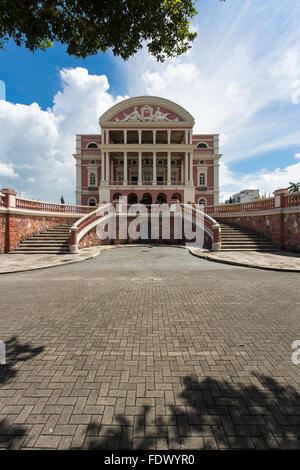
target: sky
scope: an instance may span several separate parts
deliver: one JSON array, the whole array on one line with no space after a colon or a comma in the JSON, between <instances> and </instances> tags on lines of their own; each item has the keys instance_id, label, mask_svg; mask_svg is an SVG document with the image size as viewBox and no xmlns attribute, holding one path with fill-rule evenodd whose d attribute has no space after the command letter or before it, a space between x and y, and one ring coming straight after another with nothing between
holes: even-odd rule
<instances>
[{"instance_id":1,"label":"sky","mask_svg":"<svg viewBox=\"0 0 300 470\"><path fill-rule=\"evenodd\" d=\"M62 194L68 203L75 203L75 133L100 133L98 119L109 107L126 98L143 95L161 96L179 103L193 115L196 122L194 131L198 133L219 133L222 157L220 161L220 195L222 200L243 189L259 189L262 194L271 195L275 189L288 186L290 181L300 181L300 0L199 0L197 4L198 14L190 27L199 34L191 50L178 58L159 63L148 53L146 47L126 62L113 56L110 51L84 59L71 58L60 44L56 44L45 52L40 51L32 53L9 42L4 51L0 51L0 188L15 188L21 196L46 201L59 202Z\"/></svg>"}]
</instances>

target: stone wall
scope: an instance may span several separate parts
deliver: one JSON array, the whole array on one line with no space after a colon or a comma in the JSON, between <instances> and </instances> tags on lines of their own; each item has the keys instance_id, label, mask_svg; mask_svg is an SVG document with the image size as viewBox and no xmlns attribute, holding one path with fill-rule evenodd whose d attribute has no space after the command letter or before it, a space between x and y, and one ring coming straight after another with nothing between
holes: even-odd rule
<instances>
[{"instance_id":1,"label":"stone wall","mask_svg":"<svg viewBox=\"0 0 300 470\"><path fill-rule=\"evenodd\" d=\"M53 215L42 216L38 215L27 214L1 213L0 216L0 253L8 252L14 250L19 244L23 240L33 235L59 225L65 224L72 225L79 217L61 217Z\"/></svg>"},{"instance_id":2,"label":"stone wall","mask_svg":"<svg viewBox=\"0 0 300 470\"><path fill-rule=\"evenodd\" d=\"M171 216L170 239L162 239L161 235L162 233L162 219L160 216L159 225L159 230L160 238L147 241L148 240L143 241L142 242L140 238L136 240L129 237L125 239L120 239L119 228L119 222L118 217L116 223L116 239L112 240L107 239L105 240L100 240L98 236L97 237L96 227L95 227L83 236L79 243L79 249L94 246L106 245L129 244L137 244L145 242L146 243L157 244L184 245L189 242L189 240L181 239L175 239L174 234L174 220ZM206 232L204 238L204 246L210 250L213 242ZM134 219L128 217L127 221L128 223ZM138 226L136 230L141 230ZM184 230L184 227L181 228ZM192 228L195 230L195 227Z\"/></svg>"},{"instance_id":3,"label":"stone wall","mask_svg":"<svg viewBox=\"0 0 300 470\"><path fill-rule=\"evenodd\" d=\"M4 214L0 214L0 254L4 253L5 249L6 228L7 222L6 214L2 213Z\"/></svg>"},{"instance_id":4,"label":"stone wall","mask_svg":"<svg viewBox=\"0 0 300 470\"><path fill-rule=\"evenodd\" d=\"M246 228L261 235L267 239L271 240L278 249L283 249L291 251L300 252L300 212L293 212L286 213L282 213L253 215L222 217L215 217L216 220L235 225L239 227Z\"/></svg>"}]
</instances>

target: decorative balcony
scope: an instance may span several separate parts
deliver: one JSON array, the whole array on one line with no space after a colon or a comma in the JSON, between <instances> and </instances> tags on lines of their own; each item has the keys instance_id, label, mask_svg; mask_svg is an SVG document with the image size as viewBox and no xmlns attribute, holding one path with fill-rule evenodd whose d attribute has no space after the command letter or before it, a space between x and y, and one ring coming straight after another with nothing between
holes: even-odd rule
<instances>
[{"instance_id":1,"label":"decorative balcony","mask_svg":"<svg viewBox=\"0 0 300 470\"><path fill-rule=\"evenodd\" d=\"M143 180L140 184L138 181L134 181L128 180L126 184L127 185L125 185L123 181L109 181L108 185L107 183L103 185L113 186L183 186L189 184L183 181L171 181L169 185L166 181L157 181L155 184L154 181L147 181Z\"/></svg>"}]
</instances>

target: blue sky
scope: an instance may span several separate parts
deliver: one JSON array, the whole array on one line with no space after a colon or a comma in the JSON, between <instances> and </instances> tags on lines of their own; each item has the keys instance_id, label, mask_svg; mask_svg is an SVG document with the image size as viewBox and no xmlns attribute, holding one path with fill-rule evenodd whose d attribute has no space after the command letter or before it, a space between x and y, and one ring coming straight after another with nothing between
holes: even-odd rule
<instances>
[{"instance_id":1,"label":"blue sky","mask_svg":"<svg viewBox=\"0 0 300 470\"><path fill-rule=\"evenodd\" d=\"M290 181L300 181L300 0L295 0L203 0L198 2L199 13L191 25L199 34L191 51L175 60L158 63L150 56L145 48L126 62L112 56L110 52L85 59L76 59L67 55L64 48L56 44L46 52L32 53L11 43L0 54L0 79L6 83L6 101L0 100L0 187L13 187L24 196L58 202L62 193L68 202L74 202L75 176L74 153L75 133L99 132L98 118L106 109L122 99L138 95L157 95L176 101L186 108L196 119L195 132L221 133L222 164L220 173L221 195L223 199L233 193L246 188L259 188L262 193L270 193L279 187L286 187Z\"/></svg>"}]
</instances>

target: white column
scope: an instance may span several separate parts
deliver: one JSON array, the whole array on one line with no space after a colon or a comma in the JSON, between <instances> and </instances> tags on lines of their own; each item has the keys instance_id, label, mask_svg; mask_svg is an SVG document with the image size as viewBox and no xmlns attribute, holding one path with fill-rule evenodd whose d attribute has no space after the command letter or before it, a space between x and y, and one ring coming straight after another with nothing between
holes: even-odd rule
<instances>
[{"instance_id":1,"label":"white column","mask_svg":"<svg viewBox=\"0 0 300 470\"><path fill-rule=\"evenodd\" d=\"M142 152L139 152L138 157L138 185L142 185Z\"/></svg>"},{"instance_id":2,"label":"white column","mask_svg":"<svg viewBox=\"0 0 300 470\"><path fill-rule=\"evenodd\" d=\"M156 130L153 130L153 144L156 144Z\"/></svg>"},{"instance_id":3,"label":"white column","mask_svg":"<svg viewBox=\"0 0 300 470\"><path fill-rule=\"evenodd\" d=\"M190 144L192 144L192 139L193 131L191 130L189 131L190 135Z\"/></svg>"},{"instance_id":4,"label":"white column","mask_svg":"<svg viewBox=\"0 0 300 470\"><path fill-rule=\"evenodd\" d=\"M106 144L109 144L109 130L106 130L105 133L106 134L105 141Z\"/></svg>"},{"instance_id":5,"label":"white column","mask_svg":"<svg viewBox=\"0 0 300 470\"><path fill-rule=\"evenodd\" d=\"M156 167L156 152L153 152L153 185L156 185L157 184Z\"/></svg>"},{"instance_id":6,"label":"white column","mask_svg":"<svg viewBox=\"0 0 300 470\"><path fill-rule=\"evenodd\" d=\"M193 184L193 152L190 152L190 172L189 179L191 184Z\"/></svg>"},{"instance_id":7,"label":"white column","mask_svg":"<svg viewBox=\"0 0 300 470\"><path fill-rule=\"evenodd\" d=\"M219 154L219 135L214 135L214 140L213 138L214 146L214 152L215 154Z\"/></svg>"},{"instance_id":8,"label":"white column","mask_svg":"<svg viewBox=\"0 0 300 470\"><path fill-rule=\"evenodd\" d=\"M76 160L76 204L80 205L82 204L81 197L81 187L82 189L81 177L82 173L81 160L77 159L79 160Z\"/></svg>"},{"instance_id":9,"label":"white column","mask_svg":"<svg viewBox=\"0 0 300 470\"><path fill-rule=\"evenodd\" d=\"M171 185L171 152L168 152L167 167L167 184L170 185Z\"/></svg>"},{"instance_id":10,"label":"white column","mask_svg":"<svg viewBox=\"0 0 300 470\"><path fill-rule=\"evenodd\" d=\"M101 144L105 144L105 134L103 128L101 131Z\"/></svg>"},{"instance_id":11,"label":"white column","mask_svg":"<svg viewBox=\"0 0 300 470\"><path fill-rule=\"evenodd\" d=\"M127 144L127 130L123 130L124 142L124 144Z\"/></svg>"},{"instance_id":12,"label":"white column","mask_svg":"<svg viewBox=\"0 0 300 470\"><path fill-rule=\"evenodd\" d=\"M185 130L185 144L188 144L188 130Z\"/></svg>"},{"instance_id":13,"label":"white column","mask_svg":"<svg viewBox=\"0 0 300 470\"><path fill-rule=\"evenodd\" d=\"M219 161L220 160L216 159L214 161L214 181L213 185L214 191L214 205L218 205L219 203L219 168L220 166Z\"/></svg>"},{"instance_id":14,"label":"white column","mask_svg":"<svg viewBox=\"0 0 300 470\"><path fill-rule=\"evenodd\" d=\"M103 152L101 152L101 186L105 181L105 153Z\"/></svg>"},{"instance_id":15,"label":"white column","mask_svg":"<svg viewBox=\"0 0 300 470\"><path fill-rule=\"evenodd\" d=\"M76 154L81 154L81 135L76 134Z\"/></svg>"},{"instance_id":16,"label":"white column","mask_svg":"<svg viewBox=\"0 0 300 470\"><path fill-rule=\"evenodd\" d=\"M124 163L123 161L124 169L124 175L123 184L126 185L127 185L127 152L124 152Z\"/></svg>"},{"instance_id":17,"label":"white column","mask_svg":"<svg viewBox=\"0 0 300 470\"><path fill-rule=\"evenodd\" d=\"M109 152L106 152L106 166L105 164L106 170L106 181L108 185L109 183L109 179L110 181L109 174Z\"/></svg>"},{"instance_id":18,"label":"white column","mask_svg":"<svg viewBox=\"0 0 300 470\"><path fill-rule=\"evenodd\" d=\"M169 130L171 129L167 130L167 139L169 146L171 142L171 130Z\"/></svg>"},{"instance_id":19,"label":"white column","mask_svg":"<svg viewBox=\"0 0 300 470\"><path fill-rule=\"evenodd\" d=\"M188 154L189 153L185 152L185 166L184 164L185 168L185 184L188 184Z\"/></svg>"},{"instance_id":20,"label":"white column","mask_svg":"<svg viewBox=\"0 0 300 470\"><path fill-rule=\"evenodd\" d=\"M140 146L142 143L142 131L140 128L138 131L138 140Z\"/></svg>"}]
</instances>

